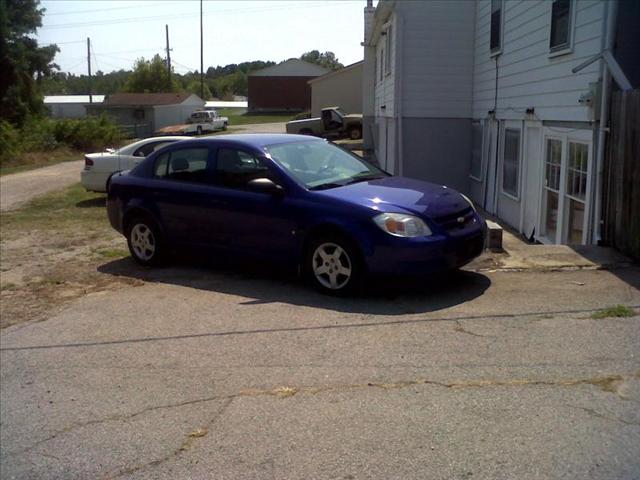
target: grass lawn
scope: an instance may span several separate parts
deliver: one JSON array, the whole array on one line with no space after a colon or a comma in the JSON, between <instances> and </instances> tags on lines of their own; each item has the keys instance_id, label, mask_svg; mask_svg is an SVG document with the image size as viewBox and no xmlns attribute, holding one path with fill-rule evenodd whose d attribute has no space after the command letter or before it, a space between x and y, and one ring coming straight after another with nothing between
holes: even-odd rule
<instances>
[{"instance_id":1,"label":"grass lawn","mask_svg":"<svg viewBox=\"0 0 640 480\"><path fill-rule=\"evenodd\" d=\"M83 156L82 152L65 147L61 147L51 151L39 152L33 152L23 153L8 161L4 162L0 165L0 175L5 175L30 170L55 164L67 161L82 160Z\"/></svg>"},{"instance_id":2,"label":"grass lawn","mask_svg":"<svg viewBox=\"0 0 640 480\"><path fill-rule=\"evenodd\" d=\"M230 126L238 125L267 123L286 122L290 121L295 115L290 113L286 114L248 114L242 110L225 108L218 110L219 115L228 117Z\"/></svg>"},{"instance_id":3,"label":"grass lawn","mask_svg":"<svg viewBox=\"0 0 640 480\"><path fill-rule=\"evenodd\" d=\"M65 189L37 197L18 210L6 212L0 215L0 223L5 234L16 233L27 230L54 231L58 234L78 228L89 232L111 230L107 219L104 194L88 192L79 183Z\"/></svg>"}]
</instances>

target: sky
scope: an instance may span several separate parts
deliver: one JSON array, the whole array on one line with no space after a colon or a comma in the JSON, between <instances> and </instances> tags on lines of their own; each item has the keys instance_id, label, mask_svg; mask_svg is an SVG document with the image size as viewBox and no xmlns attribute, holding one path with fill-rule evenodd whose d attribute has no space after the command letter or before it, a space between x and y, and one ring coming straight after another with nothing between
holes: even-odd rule
<instances>
[{"instance_id":1,"label":"sky","mask_svg":"<svg viewBox=\"0 0 640 480\"><path fill-rule=\"evenodd\" d=\"M56 43L61 50L54 59L62 71L79 74L87 72L87 54L86 39L90 36L92 48L92 72L131 69L136 59L141 57L150 58L157 53L165 58L165 25L169 25L169 35L172 65L178 74L200 69L200 49L199 0L108 0L41 0L41 6L45 8L42 27L36 32L40 45ZM366 0L263 0L255 1L233 0L205 0L203 4L204 68L255 60L269 60L279 62L311 50L332 51L345 66L363 59L363 10L366 5Z\"/></svg>"}]
</instances>

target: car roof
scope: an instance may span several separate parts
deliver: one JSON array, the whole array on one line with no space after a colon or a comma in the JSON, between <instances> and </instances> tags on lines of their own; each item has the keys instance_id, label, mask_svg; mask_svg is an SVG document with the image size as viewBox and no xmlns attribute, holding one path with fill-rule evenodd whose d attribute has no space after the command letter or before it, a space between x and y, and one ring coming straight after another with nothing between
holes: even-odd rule
<instances>
[{"instance_id":1,"label":"car roof","mask_svg":"<svg viewBox=\"0 0 640 480\"><path fill-rule=\"evenodd\" d=\"M182 142L181 145L187 144L210 144L212 145L224 143L233 143L239 146L243 146L246 148L253 148L261 150L268 146L278 144L291 143L304 141L308 141L326 142L326 140L306 135L284 134L230 134L212 137L200 138Z\"/></svg>"}]
</instances>

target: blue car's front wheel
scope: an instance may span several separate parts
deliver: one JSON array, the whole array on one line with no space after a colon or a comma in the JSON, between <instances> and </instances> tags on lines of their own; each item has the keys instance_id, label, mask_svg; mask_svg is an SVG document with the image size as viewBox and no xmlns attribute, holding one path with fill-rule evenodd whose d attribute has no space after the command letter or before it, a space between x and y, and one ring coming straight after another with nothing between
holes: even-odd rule
<instances>
[{"instance_id":1,"label":"blue car's front wheel","mask_svg":"<svg viewBox=\"0 0 640 480\"><path fill-rule=\"evenodd\" d=\"M310 281L321 290L327 293L338 294L351 291L359 285L362 277L362 268L360 258L356 249L347 241L337 236L326 236L313 241L309 247L305 261L305 270Z\"/></svg>"}]
</instances>

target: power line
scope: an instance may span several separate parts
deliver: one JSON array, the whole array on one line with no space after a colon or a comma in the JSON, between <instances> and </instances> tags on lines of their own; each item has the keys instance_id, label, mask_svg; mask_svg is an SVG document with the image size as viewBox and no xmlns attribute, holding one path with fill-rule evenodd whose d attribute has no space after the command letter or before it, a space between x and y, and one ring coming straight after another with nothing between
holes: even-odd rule
<instances>
[{"instance_id":1,"label":"power line","mask_svg":"<svg viewBox=\"0 0 640 480\"><path fill-rule=\"evenodd\" d=\"M190 18L201 15L197 12L195 13L173 14L150 16L133 17L110 20L104 20L85 22L80 22L61 24L43 25L40 29L59 29L72 28L84 26L98 26L116 24L136 23L149 21L169 19L176 20ZM259 13L283 10L302 9L316 8L326 6L326 3L316 4L308 4L304 3L301 5L297 5L270 7L251 9L251 13ZM248 9L238 9L234 10L225 10L217 12L203 12L203 16L215 15L218 16L232 14L246 14Z\"/></svg>"},{"instance_id":2,"label":"power line","mask_svg":"<svg viewBox=\"0 0 640 480\"><path fill-rule=\"evenodd\" d=\"M172 58L172 64L175 64L191 72L195 71L199 71L198 70L197 68L187 66L175 60L175 58Z\"/></svg>"},{"instance_id":3,"label":"power line","mask_svg":"<svg viewBox=\"0 0 640 480\"><path fill-rule=\"evenodd\" d=\"M130 9L143 8L147 8L149 5L137 5L133 6L115 7L110 8L87 10L81 10L65 12L60 12L46 13L46 16L67 15L79 14L92 13L104 12L108 11ZM164 2L167 3L183 3L181 2Z\"/></svg>"},{"instance_id":4,"label":"power line","mask_svg":"<svg viewBox=\"0 0 640 480\"><path fill-rule=\"evenodd\" d=\"M79 40L75 41L57 42L48 43L40 45L42 46L59 45L71 44L84 43L87 41L85 40Z\"/></svg>"}]
</instances>

